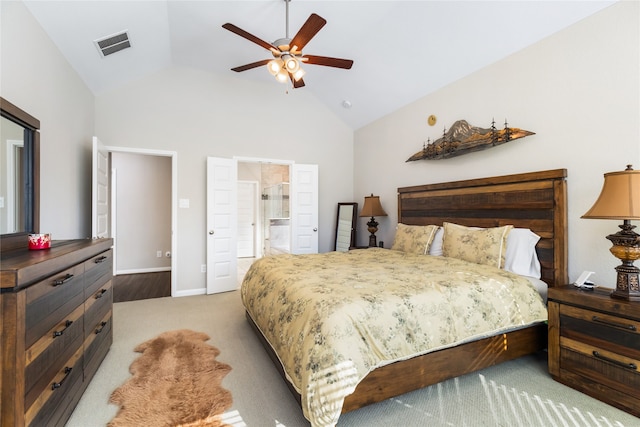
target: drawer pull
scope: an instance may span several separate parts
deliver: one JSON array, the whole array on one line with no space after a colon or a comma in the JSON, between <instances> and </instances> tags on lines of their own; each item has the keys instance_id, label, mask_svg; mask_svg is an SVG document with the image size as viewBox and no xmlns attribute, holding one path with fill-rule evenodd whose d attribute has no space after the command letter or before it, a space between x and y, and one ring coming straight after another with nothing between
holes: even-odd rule
<instances>
[{"instance_id":1,"label":"drawer pull","mask_svg":"<svg viewBox=\"0 0 640 427\"><path fill-rule=\"evenodd\" d=\"M68 378L72 370L72 368L70 367L65 367L65 375L60 382L54 382L52 385L52 390L55 390L61 387L66 379Z\"/></svg>"},{"instance_id":2,"label":"drawer pull","mask_svg":"<svg viewBox=\"0 0 640 427\"><path fill-rule=\"evenodd\" d=\"M96 299L100 299L107 291L106 289L102 289L96 293L95 298Z\"/></svg>"},{"instance_id":3,"label":"drawer pull","mask_svg":"<svg viewBox=\"0 0 640 427\"><path fill-rule=\"evenodd\" d=\"M96 335L101 333L106 325L107 323L106 321L102 321L99 327L97 329L96 327L95 333Z\"/></svg>"},{"instance_id":4,"label":"drawer pull","mask_svg":"<svg viewBox=\"0 0 640 427\"><path fill-rule=\"evenodd\" d=\"M108 258L106 256L102 256L100 257L95 259L94 262L97 264L101 263L107 260Z\"/></svg>"},{"instance_id":5,"label":"drawer pull","mask_svg":"<svg viewBox=\"0 0 640 427\"><path fill-rule=\"evenodd\" d=\"M627 369L633 370L637 370L637 365L633 363L629 363L621 362L617 360L601 355L599 352L594 350L592 353L594 357L608 362L624 368Z\"/></svg>"},{"instance_id":6,"label":"drawer pull","mask_svg":"<svg viewBox=\"0 0 640 427\"><path fill-rule=\"evenodd\" d=\"M592 321L614 327L628 330L632 331L636 331L637 329L635 325L631 324L625 324L606 320L602 319L597 316L593 316Z\"/></svg>"},{"instance_id":7,"label":"drawer pull","mask_svg":"<svg viewBox=\"0 0 640 427\"><path fill-rule=\"evenodd\" d=\"M55 338L61 336L62 336L66 329L68 329L73 323L73 321L71 320L66 320L65 325L65 326L62 330L53 332L53 338Z\"/></svg>"},{"instance_id":8,"label":"drawer pull","mask_svg":"<svg viewBox=\"0 0 640 427\"><path fill-rule=\"evenodd\" d=\"M55 280L54 279L53 286L59 286L70 281L74 276L73 274L66 274L64 278Z\"/></svg>"}]
</instances>

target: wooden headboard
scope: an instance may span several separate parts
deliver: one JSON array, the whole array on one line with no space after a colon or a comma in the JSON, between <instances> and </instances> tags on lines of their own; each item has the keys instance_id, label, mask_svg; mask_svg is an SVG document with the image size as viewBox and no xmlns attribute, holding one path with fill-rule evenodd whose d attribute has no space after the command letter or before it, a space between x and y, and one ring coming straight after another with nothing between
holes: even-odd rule
<instances>
[{"instance_id":1,"label":"wooden headboard","mask_svg":"<svg viewBox=\"0 0 640 427\"><path fill-rule=\"evenodd\" d=\"M451 222L467 226L492 227L512 224L516 227L530 229L541 237L536 248L541 265L542 278L550 287L568 284L567 257L567 239L566 168L546 171L424 185L398 188L398 222L410 225L440 225L444 222Z\"/></svg>"}]
</instances>

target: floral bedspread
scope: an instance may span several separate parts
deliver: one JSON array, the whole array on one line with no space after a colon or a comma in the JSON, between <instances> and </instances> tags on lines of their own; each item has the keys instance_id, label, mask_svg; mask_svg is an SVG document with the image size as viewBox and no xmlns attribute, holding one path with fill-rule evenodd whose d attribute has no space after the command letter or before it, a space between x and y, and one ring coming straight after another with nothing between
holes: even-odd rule
<instances>
[{"instance_id":1,"label":"floral bedspread","mask_svg":"<svg viewBox=\"0 0 640 427\"><path fill-rule=\"evenodd\" d=\"M532 284L526 279L504 270L451 258L409 254L391 250L371 248L364 250L307 255L280 255L262 258L254 262L244 279L241 290L243 304L279 357L288 378L301 395L303 412L313 427L336 425L340 415L344 399L369 372L378 367L466 341L547 320L547 311L542 299Z\"/></svg>"}]
</instances>

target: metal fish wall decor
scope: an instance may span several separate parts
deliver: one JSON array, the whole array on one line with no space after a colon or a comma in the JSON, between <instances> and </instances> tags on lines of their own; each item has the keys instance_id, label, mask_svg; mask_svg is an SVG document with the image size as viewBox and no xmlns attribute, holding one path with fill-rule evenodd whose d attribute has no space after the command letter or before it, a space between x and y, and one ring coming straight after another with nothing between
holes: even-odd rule
<instances>
[{"instance_id":1,"label":"metal fish wall decor","mask_svg":"<svg viewBox=\"0 0 640 427\"><path fill-rule=\"evenodd\" d=\"M510 128L506 122L503 130L496 129L494 120L490 128L483 128L472 126L465 120L457 120L448 131L444 130L442 137L432 142L428 140L420 151L411 156L406 162L426 159L431 160L443 159L458 156L472 152L482 150L503 144L510 141L536 134L533 132L517 128Z\"/></svg>"}]
</instances>

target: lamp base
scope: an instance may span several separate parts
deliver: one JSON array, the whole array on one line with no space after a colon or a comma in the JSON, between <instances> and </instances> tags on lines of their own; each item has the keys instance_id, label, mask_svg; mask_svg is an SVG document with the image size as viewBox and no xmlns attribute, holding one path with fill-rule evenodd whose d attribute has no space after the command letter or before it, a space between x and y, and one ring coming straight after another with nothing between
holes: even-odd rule
<instances>
[{"instance_id":1,"label":"lamp base","mask_svg":"<svg viewBox=\"0 0 640 427\"><path fill-rule=\"evenodd\" d=\"M369 237L369 247L376 247L377 245L377 240L375 234L377 232L378 228L377 229L378 223L373 216L370 220L370 221L367 222L368 230L371 233Z\"/></svg>"},{"instance_id":2,"label":"lamp base","mask_svg":"<svg viewBox=\"0 0 640 427\"><path fill-rule=\"evenodd\" d=\"M617 272L616 289L609 295L613 298L622 299L630 301L640 301L640 282L639 284L640 269L633 265L633 261L623 261L623 264L615 268Z\"/></svg>"},{"instance_id":3,"label":"lamp base","mask_svg":"<svg viewBox=\"0 0 640 427\"><path fill-rule=\"evenodd\" d=\"M628 220L624 220L624 224L619 226L622 230L617 233L605 237L614 244L609 250L614 256L622 261L622 264L615 268L617 272L616 289L611 294L611 298L623 299L629 301L640 301L640 268L633 265L634 260L640 259L640 236L632 230L635 228Z\"/></svg>"}]
</instances>

